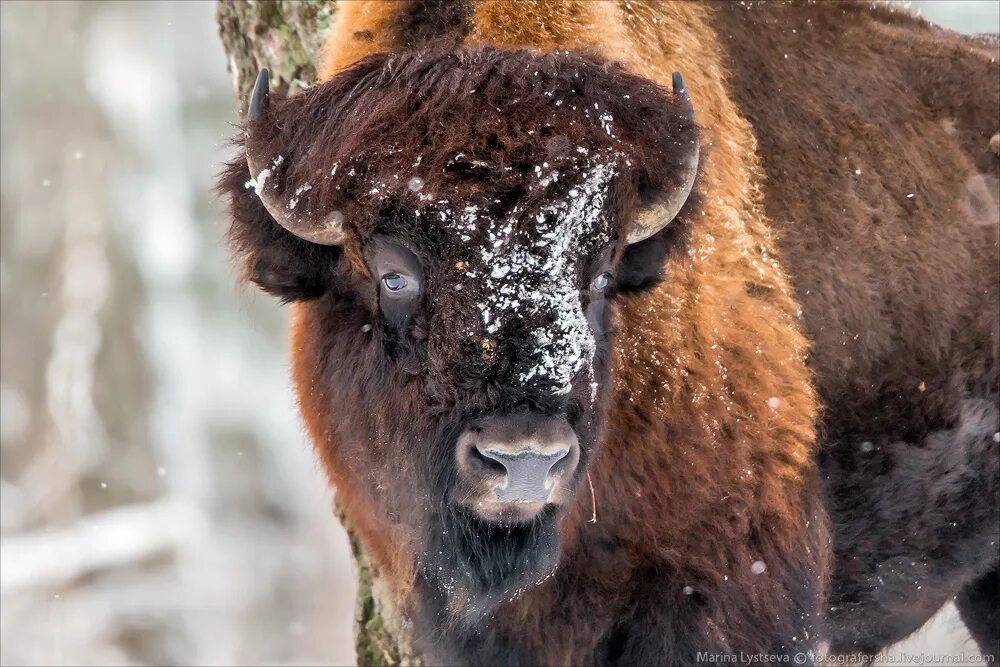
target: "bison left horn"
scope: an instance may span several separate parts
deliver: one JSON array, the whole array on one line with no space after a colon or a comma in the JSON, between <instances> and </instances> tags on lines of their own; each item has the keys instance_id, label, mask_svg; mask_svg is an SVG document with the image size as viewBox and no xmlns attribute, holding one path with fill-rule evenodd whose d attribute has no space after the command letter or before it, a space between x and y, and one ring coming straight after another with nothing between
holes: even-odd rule
<instances>
[{"instance_id":1,"label":"bison left horn","mask_svg":"<svg viewBox=\"0 0 1000 667\"><path fill-rule=\"evenodd\" d=\"M283 201L276 177L269 180L273 172L285 159L281 156L265 156L261 154L261 148L254 139L254 127L266 118L270 101L269 88L269 71L265 68L260 70L253 88L247 110L246 160L257 194L267 211L281 227L304 240L321 245L342 245L347 237L342 216L337 212L319 224L308 215L300 216L294 212L295 200Z\"/></svg>"},{"instance_id":2,"label":"bison left horn","mask_svg":"<svg viewBox=\"0 0 1000 667\"><path fill-rule=\"evenodd\" d=\"M662 229L674 219L686 202L693 188L699 164L699 143L697 134L679 140L682 144L677 162L678 172L678 184L662 198L639 212L626 231L626 243L631 244L647 239ZM691 126L694 127L693 107L680 73L674 72L672 76L673 93L680 96L682 107Z\"/></svg>"}]
</instances>

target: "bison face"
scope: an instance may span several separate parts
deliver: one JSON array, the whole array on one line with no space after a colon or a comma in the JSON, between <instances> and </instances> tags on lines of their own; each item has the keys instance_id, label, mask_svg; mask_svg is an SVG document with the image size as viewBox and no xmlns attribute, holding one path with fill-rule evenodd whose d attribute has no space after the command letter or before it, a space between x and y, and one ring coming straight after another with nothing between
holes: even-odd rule
<instances>
[{"instance_id":1,"label":"bison face","mask_svg":"<svg viewBox=\"0 0 1000 667\"><path fill-rule=\"evenodd\" d=\"M698 141L689 103L677 76L672 94L611 64L576 55L465 49L457 51L374 56L298 97L268 102L266 72L257 83L242 144L247 158L231 164L221 183L232 200L231 242L251 280L286 300L304 301L297 327L296 365L301 403L318 448L353 517L413 557L419 584L475 615L524 585L545 577L558 564L558 536L601 440L601 425L611 389L610 364L614 293L641 290L658 279L662 258L682 241L684 225L674 218L689 199L697 164Z\"/></svg>"}]
</instances>

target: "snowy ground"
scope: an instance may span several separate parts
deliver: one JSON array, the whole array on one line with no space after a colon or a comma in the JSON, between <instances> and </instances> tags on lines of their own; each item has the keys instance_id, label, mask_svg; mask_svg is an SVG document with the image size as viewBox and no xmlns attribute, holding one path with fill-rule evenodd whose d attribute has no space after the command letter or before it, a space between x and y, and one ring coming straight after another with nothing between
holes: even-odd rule
<instances>
[{"instance_id":1,"label":"snowy ground","mask_svg":"<svg viewBox=\"0 0 1000 667\"><path fill-rule=\"evenodd\" d=\"M982 655L959 616L958 611L953 603L949 603L918 631L903 641L884 651L889 656L897 656L900 663L904 662L901 656L921 654L955 656L965 656L967 661L951 664L984 664L981 659Z\"/></svg>"}]
</instances>

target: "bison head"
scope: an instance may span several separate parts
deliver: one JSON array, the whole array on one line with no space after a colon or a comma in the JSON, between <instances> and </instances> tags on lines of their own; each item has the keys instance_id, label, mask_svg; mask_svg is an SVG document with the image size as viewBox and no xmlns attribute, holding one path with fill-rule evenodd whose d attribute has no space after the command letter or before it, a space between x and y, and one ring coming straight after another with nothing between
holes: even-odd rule
<instances>
[{"instance_id":1,"label":"bison head","mask_svg":"<svg viewBox=\"0 0 1000 667\"><path fill-rule=\"evenodd\" d=\"M558 562L558 531L601 441L603 417L611 390L610 359L615 293L643 289L658 279L663 257L684 240L684 225L675 218L689 200L698 164L698 139L689 99L677 74L671 92L589 55L470 49L375 55L294 98L269 100L266 70L257 81L239 143L246 153L230 165L221 182L232 203L231 243L252 282L287 301L307 301L297 365L308 369L299 391L321 453L336 480L392 539L413 554L419 584L477 611L551 571Z\"/></svg>"}]
</instances>

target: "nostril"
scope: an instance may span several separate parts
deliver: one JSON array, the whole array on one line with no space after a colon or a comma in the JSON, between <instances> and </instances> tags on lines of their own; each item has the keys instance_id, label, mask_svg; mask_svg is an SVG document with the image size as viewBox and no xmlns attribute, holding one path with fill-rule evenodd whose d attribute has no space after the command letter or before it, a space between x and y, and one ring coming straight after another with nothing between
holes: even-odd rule
<instances>
[{"instance_id":1,"label":"nostril","mask_svg":"<svg viewBox=\"0 0 1000 667\"><path fill-rule=\"evenodd\" d=\"M570 450L568 448L556 453L553 457L551 466L547 473L547 478L551 478L560 474L561 474L566 467L570 459L569 454Z\"/></svg>"},{"instance_id":2,"label":"nostril","mask_svg":"<svg viewBox=\"0 0 1000 667\"><path fill-rule=\"evenodd\" d=\"M503 475L507 475L507 469L500 459L494 457L480 449L478 445L471 446L470 459L480 465L486 471Z\"/></svg>"}]
</instances>

